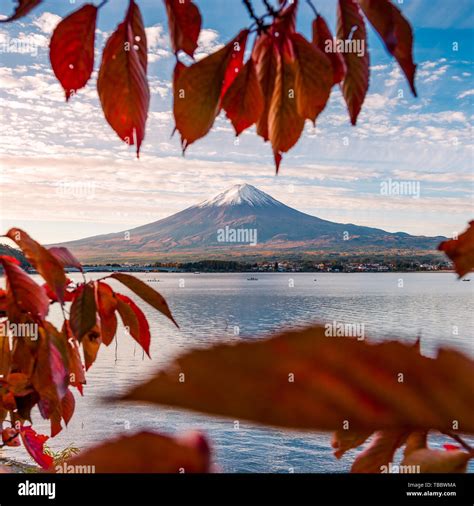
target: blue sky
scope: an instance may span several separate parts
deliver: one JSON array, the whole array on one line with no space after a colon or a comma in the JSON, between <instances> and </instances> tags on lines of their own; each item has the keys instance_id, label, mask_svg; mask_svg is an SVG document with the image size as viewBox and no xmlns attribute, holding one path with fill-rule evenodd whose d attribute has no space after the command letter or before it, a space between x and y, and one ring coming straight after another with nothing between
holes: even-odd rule
<instances>
[{"instance_id":1,"label":"blue sky","mask_svg":"<svg viewBox=\"0 0 474 506\"><path fill-rule=\"evenodd\" d=\"M144 16L149 42L149 76L153 99L140 161L136 161L133 150L122 143L104 120L95 91L96 71L86 89L80 91L68 105L48 63L48 39L60 17L86 3L45 0L41 6L21 22L0 25L0 90L1 131L0 198L2 231L16 224L44 243L68 240L106 232L115 232L160 219L220 192L235 183L249 182L289 205L321 218L425 235L449 235L461 230L473 216L473 170L472 131L474 84L472 75L474 14L473 1L405 0L399 5L415 29L415 61L419 64L416 82L419 98L413 98L396 64L386 52L377 35L370 29L371 84L357 127L351 127L340 91L334 87L328 107L318 119L316 130L308 123L301 141L284 158L279 177L274 175L272 148L255 135L253 128L242 135L237 146L230 123L221 114L209 136L191 146L183 160L177 135L171 139L172 128L170 75L175 61L170 51L164 8L155 0L138 0ZM251 22L240 0L197 0L204 22L197 57L202 57L218 48ZM100 62L99 51L125 12L126 0L112 0L101 11L98 20L96 70ZM381 195L380 187L386 180L419 182L420 197ZM334 31L336 0L312 0ZM298 29L308 36L313 14L303 1L298 18ZM27 43L28 52L5 52L6 44L15 38ZM0 0L0 13L6 14L12 11L13 1Z\"/></svg>"}]
</instances>

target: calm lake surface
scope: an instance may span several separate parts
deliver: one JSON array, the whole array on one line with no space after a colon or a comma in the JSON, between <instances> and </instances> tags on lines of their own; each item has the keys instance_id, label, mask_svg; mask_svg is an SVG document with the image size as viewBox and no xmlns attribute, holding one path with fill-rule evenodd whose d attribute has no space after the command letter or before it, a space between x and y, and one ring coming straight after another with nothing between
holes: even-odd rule
<instances>
[{"instance_id":1,"label":"calm lake surface","mask_svg":"<svg viewBox=\"0 0 474 506\"><path fill-rule=\"evenodd\" d=\"M240 430L235 430L233 420L199 415L190 412L133 404L105 404L101 398L122 392L146 378L176 355L190 348L204 346L216 341L258 338L287 326L303 326L311 322L331 322L364 323L366 335L374 339L397 338L412 342L421 335L421 353L432 356L440 345L448 345L474 357L474 318L471 313L474 296L474 276L472 282L460 282L452 273L365 273L347 274L317 273L256 273L257 281L247 281L251 274L169 274L145 273L137 275L165 296L181 329L177 330L168 320L145 304L140 304L149 320L152 334L151 360L143 356L141 348L120 328L117 349L113 343L109 348L101 347L98 359L89 371L83 399L74 388L76 411L69 427L47 443L56 451L72 444L81 447L96 444L121 432L134 431L144 428L169 433L198 429L206 433L212 443L216 469L222 472L348 472L356 451L351 451L339 461L333 457L330 445L330 435L326 433L305 433L261 428L240 421ZM24 449L7 448L4 455L23 461L30 462ZM33 420L37 431L49 434L49 425L35 411ZM446 438L434 437L431 444L435 447L447 442ZM62 320L56 307L52 314L58 326ZM128 289L113 281L117 290L129 295ZM102 277L98 272L88 278ZM234 327L238 327L239 335L235 335ZM74 273L71 278L80 280Z\"/></svg>"}]
</instances>

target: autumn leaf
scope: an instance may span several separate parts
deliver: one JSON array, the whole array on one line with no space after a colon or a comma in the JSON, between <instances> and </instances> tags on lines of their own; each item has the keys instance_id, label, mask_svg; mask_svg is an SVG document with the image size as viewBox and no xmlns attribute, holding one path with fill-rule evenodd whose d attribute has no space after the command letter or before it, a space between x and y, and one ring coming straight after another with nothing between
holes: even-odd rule
<instances>
[{"instance_id":1,"label":"autumn leaf","mask_svg":"<svg viewBox=\"0 0 474 506\"><path fill-rule=\"evenodd\" d=\"M24 373L28 377L32 375L35 363L38 344L38 341L33 341L29 339L16 339L12 344L11 367L12 371Z\"/></svg>"},{"instance_id":2,"label":"autumn leaf","mask_svg":"<svg viewBox=\"0 0 474 506\"><path fill-rule=\"evenodd\" d=\"M12 393L17 396L21 396L32 391L28 387L30 382L28 377L25 373L16 372L6 375L6 379L9 388Z\"/></svg>"},{"instance_id":3,"label":"autumn leaf","mask_svg":"<svg viewBox=\"0 0 474 506\"><path fill-rule=\"evenodd\" d=\"M7 375L10 369L11 361L11 355L10 348L9 337L2 332L0 335L0 377Z\"/></svg>"},{"instance_id":4,"label":"autumn leaf","mask_svg":"<svg viewBox=\"0 0 474 506\"><path fill-rule=\"evenodd\" d=\"M115 312L117 309L117 302L112 288L108 285L99 281L96 284L96 290L97 308L100 320L100 332L102 341L104 345L109 346L116 334L117 326L117 319Z\"/></svg>"},{"instance_id":5,"label":"autumn leaf","mask_svg":"<svg viewBox=\"0 0 474 506\"><path fill-rule=\"evenodd\" d=\"M301 34L293 33L290 37L292 42L296 60L296 70L295 87L297 111L302 118L309 119L315 124L316 118L325 107L327 103L333 83L332 66L330 60L317 47L306 40Z\"/></svg>"},{"instance_id":6,"label":"autumn leaf","mask_svg":"<svg viewBox=\"0 0 474 506\"><path fill-rule=\"evenodd\" d=\"M457 239L453 239L442 242L438 247L439 250L444 252L454 263L456 271L460 278L462 277L474 269L474 220L469 223L468 229L460 235Z\"/></svg>"},{"instance_id":7,"label":"autumn leaf","mask_svg":"<svg viewBox=\"0 0 474 506\"><path fill-rule=\"evenodd\" d=\"M243 61L247 39L249 31L244 31L241 37L233 42L233 48L229 62L225 73L221 91L220 99L222 100L227 91L234 81L243 67Z\"/></svg>"},{"instance_id":8,"label":"autumn leaf","mask_svg":"<svg viewBox=\"0 0 474 506\"><path fill-rule=\"evenodd\" d=\"M113 273L110 277L119 281L132 291L143 300L159 311L173 322L178 327L179 327L173 317L166 301L161 295L147 284L135 277L124 273Z\"/></svg>"},{"instance_id":9,"label":"autumn leaf","mask_svg":"<svg viewBox=\"0 0 474 506\"><path fill-rule=\"evenodd\" d=\"M78 269L82 272L83 270L82 266L78 259L65 247L52 247L47 250L58 260L58 262L64 267L74 267Z\"/></svg>"},{"instance_id":10,"label":"autumn leaf","mask_svg":"<svg viewBox=\"0 0 474 506\"><path fill-rule=\"evenodd\" d=\"M324 52L331 62L333 73L333 84L338 84L343 80L346 72L346 68L343 56L340 52L334 51L327 51L327 44L333 45L334 41L333 36L325 20L322 16L318 15L313 22L312 27L312 42L323 52Z\"/></svg>"},{"instance_id":11,"label":"autumn leaf","mask_svg":"<svg viewBox=\"0 0 474 506\"><path fill-rule=\"evenodd\" d=\"M83 394L83 386L86 382L84 370L84 367L82 363L76 339L68 342L68 346L69 368L69 375L70 385L77 388L81 395Z\"/></svg>"},{"instance_id":12,"label":"autumn leaf","mask_svg":"<svg viewBox=\"0 0 474 506\"><path fill-rule=\"evenodd\" d=\"M74 396L70 390L68 389L66 393L61 402L61 408L62 416L67 426L73 415L75 408L75 400Z\"/></svg>"},{"instance_id":13,"label":"autumn leaf","mask_svg":"<svg viewBox=\"0 0 474 506\"><path fill-rule=\"evenodd\" d=\"M281 154L286 152L294 146L300 137L304 127L304 118L300 116L298 111L295 88L296 86L296 75L297 69L295 61L290 61L287 56L278 54L277 59L277 69L274 89L269 111L268 120L269 132L269 139L272 145L277 173L278 172L282 156Z\"/></svg>"},{"instance_id":14,"label":"autumn leaf","mask_svg":"<svg viewBox=\"0 0 474 506\"><path fill-rule=\"evenodd\" d=\"M283 46L287 45L287 40L285 40L290 33L295 32L296 28L296 17L298 9L299 4L299 0L294 0L285 7L284 7L275 20L271 28L272 34L278 38L278 44L282 44L280 45Z\"/></svg>"},{"instance_id":15,"label":"autumn leaf","mask_svg":"<svg viewBox=\"0 0 474 506\"><path fill-rule=\"evenodd\" d=\"M367 431L404 428L450 430L453 420L458 420L460 432L474 433L474 413L471 409L474 399L474 362L455 350L441 349L436 359L420 356L416 348L394 341L373 344L349 338L339 339L325 337L325 327L315 326L302 331L286 332L272 338L233 343L218 344L208 349L195 350L184 354L150 380L125 395L122 399L149 402L185 408L276 426L318 430L339 430L348 419L352 430ZM180 382L181 372L186 377L186 382Z\"/></svg>"},{"instance_id":16,"label":"autumn leaf","mask_svg":"<svg viewBox=\"0 0 474 506\"><path fill-rule=\"evenodd\" d=\"M352 473L381 473L383 466L387 466L393 459L395 453L398 448L403 445L408 435L408 431L397 429L376 432L373 437L367 448L357 455L352 465L351 470Z\"/></svg>"},{"instance_id":17,"label":"autumn leaf","mask_svg":"<svg viewBox=\"0 0 474 506\"><path fill-rule=\"evenodd\" d=\"M84 360L86 371L88 370L95 361L102 341L100 331L100 327L97 325L89 331L83 336L81 343L83 348L84 356Z\"/></svg>"},{"instance_id":18,"label":"autumn leaf","mask_svg":"<svg viewBox=\"0 0 474 506\"><path fill-rule=\"evenodd\" d=\"M66 393L69 380L67 367L68 363L67 348L67 344L64 336L55 329L49 322L45 322L44 328L40 328L39 337L39 346L37 352L37 358L31 380L34 387L40 396L39 408L42 416L48 420L57 408Z\"/></svg>"},{"instance_id":19,"label":"autumn leaf","mask_svg":"<svg viewBox=\"0 0 474 506\"><path fill-rule=\"evenodd\" d=\"M28 13L42 2L42 0L16 0L17 5L13 14L9 17L5 19L0 19L0 22L8 22L16 20L21 18L27 15Z\"/></svg>"},{"instance_id":20,"label":"autumn leaf","mask_svg":"<svg viewBox=\"0 0 474 506\"><path fill-rule=\"evenodd\" d=\"M49 300L44 291L39 285L18 266L18 261L12 257L4 256L0 256L0 262L4 270L7 281L6 300L7 298L7 310L10 321L14 322L20 319L23 313L27 313L36 318L44 319L48 312L49 308Z\"/></svg>"},{"instance_id":21,"label":"autumn leaf","mask_svg":"<svg viewBox=\"0 0 474 506\"><path fill-rule=\"evenodd\" d=\"M252 53L252 58L255 64L257 74L264 99L264 107L257 124L257 134L262 137L265 141L269 141L268 124L268 116L275 85L278 54L274 45L273 38L270 34L262 33L256 40Z\"/></svg>"},{"instance_id":22,"label":"autumn leaf","mask_svg":"<svg viewBox=\"0 0 474 506\"><path fill-rule=\"evenodd\" d=\"M365 15L382 39L389 53L395 57L399 64L407 79L413 94L416 98L417 94L414 82L416 67L413 61L413 35L411 27L398 8L389 0L358 0L359 3Z\"/></svg>"},{"instance_id":23,"label":"autumn leaf","mask_svg":"<svg viewBox=\"0 0 474 506\"><path fill-rule=\"evenodd\" d=\"M81 341L84 335L92 329L96 324L96 305L93 285L89 284L83 284L75 291L75 297L71 305L70 312L70 326L73 333L77 340Z\"/></svg>"},{"instance_id":24,"label":"autumn leaf","mask_svg":"<svg viewBox=\"0 0 474 506\"><path fill-rule=\"evenodd\" d=\"M450 451L438 450L424 448L412 452L402 460L401 466L413 466L419 473L462 473L466 472L467 464L470 459L474 456L466 452L457 450Z\"/></svg>"},{"instance_id":25,"label":"autumn leaf","mask_svg":"<svg viewBox=\"0 0 474 506\"><path fill-rule=\"evenodd\" d=\"M151 338L148 323L145 316L139 307L129 298L121 294L115 294L118 303L117 308L118 313L119 313L123 323L130 335L137 341L147 354L149 356L149 350Z\"/></svg>"},{"instance_id":26,"label":"autumn leaf","mask_svg":"<svg viewBox=\"0 0 474 506\"><path fill-rule=\"evenodd\" d=\"M205 473L210 471L210 450L206 440L201 434L192 434L178 438L144 431L133 435L121 437L84 451L68 461L68 465L79 466L85 465L94 466L96 473L176 473L180 472L191 473Z\"/></svg>"},{"instance_id":27,"label":"autumn leaf","mask_svg":"<svg viewBox=\"0 0 474 506\"><path fill-rule=\"evenodd\" d=\"M64 302L64 296L67 280L62 266L52 253L30 237L26 232L17 228L12 228L7 232L6 236L15 242L21 249L28 260L38 272L45 280L49 286L54 292L61 303Z\"/></svg>"},{"instance_id":28,"label":"autumn leaf","mask_svg":"<svg viewBox=\"0 0 474 506\"><path fill-rule=\"evenodd\" d=\"M355 125L367 92L369 84L369 54L367 44L367 36L365 24L356 0L339 0L337 15L337 39L344 41L350 40L361 45L363 53L361 56L356 52L344 52L343 55L346 66L346 72L344 80L342 84L342 91L350 116L352 125Z\"/></svg>"},{"instance_id":29,"label":"autumn leaf","mask_svg":"<svg viewBox=\"0 0 474 506\"><path fill-rule=\"evenodd\" d=\"M43 469L48 470L52 466L54 461L52 457L44 453L44 444L49 439L48 436L37 434L33 428L29 426L22 426L20 430L20 434L23 444L31 456Z\"/></svg>"},{"instance_id":30,"label":"autumn leaf","mask_svg":"<svg viewBox=\"0 0 474 506\"><path fill-rule=\"evenodd\" d=\"M53 33L50 43L50 59L53 70L65 91L66 101L87 83L93 70L94 60L94 46L97 11L97 7L91 4L86 4L78 10L69 15L58 24Z\"/></svg>"},{"instance_id":31,"label":"autumn leaf","mask_svg":"<svg viewBox=\"0 0 474 506\"><path fill-rule=\"evenodd\" d=\"M198 45L198 40L201 28L201 17L198 7L190 0L165 0L165 2L168 18L169 29L171 44L175 53L182 50L192 58Z\"/></svg>"},{"instance_id":32,"label":"autumn leaf","mask_svg":"<svg viewBox=\"0 0 474 506\"><path fill-rule=\"evenodd\" d=\"M97 87L103 111L108 122L120 138L130 145L136 145L137 156L139 156L140 147L144 137L150 98L150 92L147 77L147 46L146 35L140 10L135 1L131 0L129 8L124 21L120 24L107 41L103 54L97 82Z\"/></svg>"},{"instance_id":33,"label":"autumn leaf","mask_svg":"<svg viewBox=\"0 0 474 506\"><path fill-rule=\"evenodd\" d=\"M228 66L232 58L235 42L241 47L248 34L248 30L242 30L237 37L221 49L188 67L178 62L173 80L174 96L173 112L177 129L181 136L183 151L191 144L208 133L211 128L220 109L222 89Z\"/></svg>"},{"instance_id":34,"label":"autumn leaf","mask_svg":"<svg viewBox=\"0 0 474 506\"><path fill-rule=\"evenodd\" d=\"M232 121L237 137L243 131L258 121L264 110L264 97L262 92L253 59L249 59L237 76L225 95L222 104L227 116Z\"/></svg>"},{"instance_id":35,"label":"autumn leaf","mask_svg":"<svg viewBox=\"0 0 474 506\"><path fill-rule=\"evenodd\" d=\"M278 68L282 55L284 55L286 60L293 61L294 57L292 45L289 35L295 31L297 2L293 2L280 13L277 20L273 24L269 30L260 34L256 39L252 53L252 58L255 63L258 77L265 100L264 109L257 124L257 134L266 141L270 140L269 116L273 101L276 80L279 73Z\"/></svg>"}]
</instances>

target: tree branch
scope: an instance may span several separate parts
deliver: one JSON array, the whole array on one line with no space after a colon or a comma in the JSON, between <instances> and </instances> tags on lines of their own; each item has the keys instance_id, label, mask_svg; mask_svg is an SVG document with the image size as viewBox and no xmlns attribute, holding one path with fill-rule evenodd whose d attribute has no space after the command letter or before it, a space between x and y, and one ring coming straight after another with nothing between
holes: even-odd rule
<instances>
[{"instance_id":1,"label":"tree branch","mask_svg":"<svg viewBox=\"0 0 474 506\"><path fill-rule=\"evenodd\" d=\"M312 0L306 0L307 3L313 12L315 16L318 16L319 14L316 8L312 2Z\"/></svg>"},{"instance_id":2,"label":"tree branch","mask_svg":"<svg viewBox=\"0 0 474 506\"><path fill-rule=\"evenodd\" d=\"M277 12L269 2L269 0L262 0L262 1L266 8L268 13L274 17L276 17L278 13Z\"/></svg>"},{"instance_id":3,"label":"tree branch","mask_svg":"<svg viewBox=\"0 0 474 506\"><path fill-rule=\"evenodd\" d=\"M251 18L260 26L261 22L261 19L256 16L255 12L251 3L250 0L243 0L243 2Z\"/></svg>"}]
</instances>

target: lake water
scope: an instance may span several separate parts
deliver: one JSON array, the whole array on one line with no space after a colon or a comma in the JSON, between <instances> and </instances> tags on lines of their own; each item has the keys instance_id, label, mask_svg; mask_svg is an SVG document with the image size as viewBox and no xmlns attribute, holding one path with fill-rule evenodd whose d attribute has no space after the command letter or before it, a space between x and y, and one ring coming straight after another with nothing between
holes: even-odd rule
<instances>
[{"instance_id":1,"label":"lake water","mask_svg":"<svg viewBox=\"0 0 474 506\"><path fill-rule=\"evenodd\" d=\"M471 313L474 291L474 282L460 282L452 273L371 273L343 274L321 273L257 273L258 281L248 281L249 274L144 274L136 275L145 281L160 280L150 284L165 296L181 329L177 330L168 320L145 304L140 304L149 320L152 334L151 360L145 357L137 344L120 328L117 347L101 348L98 359L89 371L83 399L74 388L76 411L69 427L47 443L54 449L61 449L71 444L81 447L98 443L119 433L146 428L169 433L198 429L206 433L212 444L216 469L225 472L348 472L355 453L351 451L339 461L332 456L329 433L304 433L263 428L240 422L240 430L235 430L233 420L146 405L104 404L101 398L120 393L143 380L184 350L218 341L256 338L287 326L295 327L318 321L326 322L334 320L351 323L364 323L366 334L375 339L398 338L412 342L421 335L421 353L432 356L440 345L448 345L474 356L474 318ZM8 448L4 454L18 460L30 461L24 449ZM33 420L36 430L49 434L49 425L35 411ZM435 447L448 440L435 436L431 441ZM57 324L62 322L57 308L51 313ZM128 290L120 286L121 293L129 294ZM101 277L97 272L88 277Z\"/></svg>"}]
</instances>

